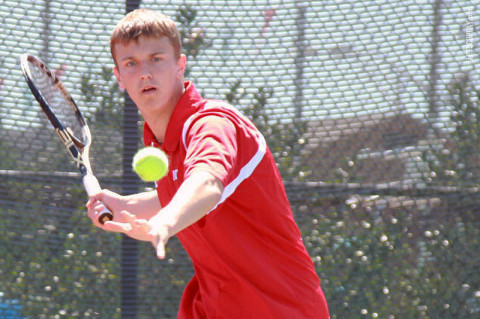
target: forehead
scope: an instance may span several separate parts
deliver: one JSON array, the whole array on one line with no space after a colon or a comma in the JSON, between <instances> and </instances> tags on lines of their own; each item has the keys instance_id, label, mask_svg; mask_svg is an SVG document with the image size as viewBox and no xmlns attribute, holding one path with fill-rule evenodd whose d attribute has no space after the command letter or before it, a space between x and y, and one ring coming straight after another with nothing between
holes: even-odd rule
<instances>
[{"instance_id":1,"label":"forehead","mask_svg":"<svg viewBox=\"0 0 480 319\"><path fill-rule=\"evenodd\" d=\"M143 55L149 55L158 53L169 54L173 55L174 49L172 45L167 37L148 37L142 36L137 39L131 41L127 43L119 43L115 44L114 49L114 53L116 60L120 60L131 57L130 58Z\"/></svg>"}]
</instances>

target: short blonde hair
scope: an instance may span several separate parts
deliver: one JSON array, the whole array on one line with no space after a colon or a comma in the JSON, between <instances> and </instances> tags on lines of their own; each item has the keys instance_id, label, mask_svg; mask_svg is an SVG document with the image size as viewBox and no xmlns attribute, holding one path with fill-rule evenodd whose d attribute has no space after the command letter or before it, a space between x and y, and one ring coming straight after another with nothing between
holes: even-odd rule
<instances>
[{"instance_id":1,"label":"short blonde hair","mask_svg":"<svg viewBox=\"0 0 480 319\"><path fill-rule=\"evenodd\" d=\"M179 31L174 21L167 16L161 13L146 9L136 9L128 14L121 20L117 24L111 36L110 43L110 51L115 63L114 49L116 44L128 45L132 41L138 41L141 36L150 37L155 37L159 38L164 37L168 38L174 50L174 54L177 59L180 58L182 47Z\"/></svg>"}]
</instances>

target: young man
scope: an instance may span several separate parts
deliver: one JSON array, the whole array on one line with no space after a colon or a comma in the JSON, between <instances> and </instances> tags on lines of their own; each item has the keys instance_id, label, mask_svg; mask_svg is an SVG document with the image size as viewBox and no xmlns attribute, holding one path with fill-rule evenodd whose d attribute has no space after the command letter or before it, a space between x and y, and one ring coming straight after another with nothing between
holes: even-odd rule
<instances>
[{"instance_id":1,"label":"young man","mask_svg":"<svg viewBox=\"0 0 480 319\"><path fill-rule=\"evenodd\" d=\"M140 8L129 14L116 26L111 39L111 52L115 63L114 72L120 86L126 90L145 119L144 143L164 150L170 159L168 175L156 183L156 191L124 196L105 190L91 197L87 205L89 216L96 226L108 231L122 232L134 238L152 243L159 258L165 258L165 246L169 238L176 234L192 260L195 274L186 287L181 300L178 318L329 318L327 305L313 264L303 244L300 233L294 221L279 172L263 137L253 124L232 107L223 102L202 99L192 82L184 82L186 59L181 53L181 43L176 25L164 15ZM97 221L98 213L102 208L101 200L114 212L114 220L101 225Z\"/></svg>"}]
</instances>

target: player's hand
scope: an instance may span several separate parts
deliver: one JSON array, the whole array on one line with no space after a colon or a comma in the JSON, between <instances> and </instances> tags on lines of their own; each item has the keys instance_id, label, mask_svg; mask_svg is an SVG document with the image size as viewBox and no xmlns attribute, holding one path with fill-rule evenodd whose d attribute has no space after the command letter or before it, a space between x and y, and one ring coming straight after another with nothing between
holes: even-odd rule
<instances>
[{"instance_id":1,"label":"player's hand","mask_svg":"<svg viewBox=\"0 0 480 319\"><path fill-rule=\"evenodd\" d=\"M168 241L170 237L168 234L167 229L164 225L160 223L156 223L152 220L148 221L144 219L136 219L136 227L141 227L147 231L147 236L149 240L153 246L156 252L157 258L164 259L166 255L166 251L165 248Z\"/></svg>"},{"instance_id":2,"label":"player's hand","mask_svg":"<svg viewBox=\"0 0 480 319\"><path fill-rule=\"evenodd\" d=\"M138 219L132 214L126 211L120 211L118 218L121 222L115 220L106 222L103 227L106 231L120 232L125 234L130 237L138 240L151 242L155 249L158 259L164 259L166 254L165 249L168 239L166 228L161 225L155 225L144 219Z\"/></svg>"},{"instance_id":3,"label":"player's hand","mask_svg":"<svg viewBox=\"0 0 480 319\"><path fill-rule=\"evenodd\" d=\"M100 192L90 197L86 205L88 209L88 215L94 225L107 231L118 232L124 233L136 239L143 240L148 240L143 237L138 230L132 231L136 219L135 216L127 212L125 201L122 196L108 190L103 190ZM113 221L108 221L103 224L100 223L98 218L99 214L106 206L113 212Z\"/></svg>"},{"instance_id":4,"label":"player's hand","mask_svg":"<svg viewBox=\"0 0 480 319\"><path fill-rule=\"evenodd\" d=\"M104 189L100 192L94 195L89 197L89 201L87 202L86 206L88 210L88 216L92 221L94 225L100 228L105 228L99 221L99 214L106 205L112 213L115 221L119 222L123 222L127 221L122 216L117 213L125 209L126 205L126 201L124 197L116 193Z\"/></svg>"}]
</instances>

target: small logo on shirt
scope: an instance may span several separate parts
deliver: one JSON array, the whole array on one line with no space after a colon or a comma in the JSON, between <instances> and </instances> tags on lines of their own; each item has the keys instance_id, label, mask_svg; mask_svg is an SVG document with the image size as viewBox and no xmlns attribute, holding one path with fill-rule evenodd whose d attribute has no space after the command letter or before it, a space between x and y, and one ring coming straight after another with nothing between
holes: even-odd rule
<instances>
[{"instance_id":1,"label":"small logo on shirt","mask_svg":"<svg viewBox=\"0 0 480 319\"><path fill-rule=\"evenodd\" d=\"M176 181L178 178L178 169L174 169L172 172L173 176L173 181Z\"/></svg>"}]
</instances>

